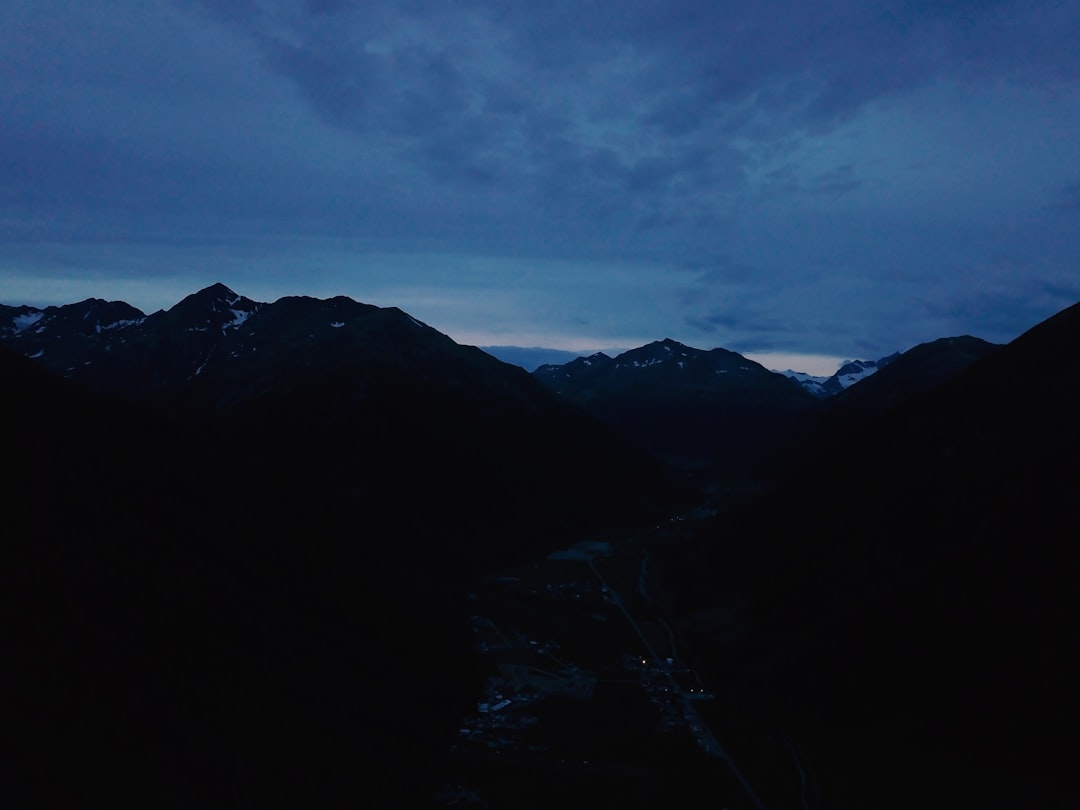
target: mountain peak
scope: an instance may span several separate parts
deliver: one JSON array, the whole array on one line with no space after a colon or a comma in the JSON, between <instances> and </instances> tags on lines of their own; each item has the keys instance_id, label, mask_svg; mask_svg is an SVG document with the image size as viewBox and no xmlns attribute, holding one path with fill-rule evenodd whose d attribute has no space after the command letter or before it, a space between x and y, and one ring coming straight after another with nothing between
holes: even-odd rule
<instances>
[{"instance_id":1,"label":"mountain peak","mask_svg":"<svg viewBox=\"0 0 1080 810\"><path fill-rule=\"evenodd\" d=\"M690 355L696 356L700 354L700 350L689 347L669 338L665 338L622 353L616 359L618 366L628 365L636 367L643 365L653 365L680 358L684 358Z\"/></svg>"},{"instance_id":2,"label":"mountain peak","mask_svg":"<svg viewBox=\"0 0 1080 810\"><path fill-rule=\"evenodd\" d=\"M217 282L201 290L188 297L204 300L221 300L231 304L237 301L241 298L236 292L221 282Z\"/></svg>"},{"instance_id":3,"label":"mountain peak","mask_svg":"<svg viewBox=\"0 0 1080 810\"><path fill-rule=\"evenodd\" d=\"M645 349L651 349L665 352L674 355L685 355L688 353L699 354L702 350L692 347L670 338L665 338L662 340L656 341L640 348Z\"/></svg>"},{"instance_id":4,"label":"mountain peak","mask_svg":"<svg viewBox=\"0 0 1080 810\"><path fill-rule=\"evenodd\" d=\"M238 294L222 283L218 282L186 297L167 311L170 317L179 320L189 331L203 331L213 328L225 329L238 327L251 315L261 309L263 305Z\"/></svg>"},{"instance_id":5,"label":"mountain peak","mask_svg":"<svg viewBox=\"0 0 1080 810\"><path fill-rule=\"evenodd\" d=\"M755 440L776 432L813 406L813 399L795 383L734 352L719 348L704 351L668 338L623 352L613 359L601 354L575 360L562 366L541 366L533 375L539 382L567 400L585 408L620 435L661 458L690 468L723 458L725 464L735 465Z\"/></svg>"}]
</instances>

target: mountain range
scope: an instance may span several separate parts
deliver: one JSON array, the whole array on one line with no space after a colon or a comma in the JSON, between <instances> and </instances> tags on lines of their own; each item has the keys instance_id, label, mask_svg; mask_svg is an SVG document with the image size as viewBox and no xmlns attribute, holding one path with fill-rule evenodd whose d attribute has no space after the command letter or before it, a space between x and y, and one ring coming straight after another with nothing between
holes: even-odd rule
<instances>
[{"instance_id":1,"label":"mountain range","mask_svg":"<svg viewBox=\"0 0 1080 810\"><path fill-rule=\"evenodd\" d=\"M455 342L405 314L344 299L289 298L259 305L217 284L149 317L124 305L93 301L40 311L5 307L0 372L12 407L6 453L16 469L8 485L0 587L4 594L8 694L19 695L3 723L17 783L5 791L17 806L92 806L120 800L210 807L425 803L434 792L456 724L480 678L469 648L466 582L506 563L600 534L624 531L668 512L687 494L666 470L542 388L525 371Z\"/></svg>"},{"instance_id":2,"label":"mountain range","mask_svg":"<svg viewBox=\"0 0 1080 810\"><path fill-rule=\"evenodd\" d=\"M216 284L157 314L98 299L47 309L0 306L0 373L11 409L1 585L4 595L7 694L17 696L4 720L7 794L17 806L88 806L123 800L201 807L403 804L427 801L445 770L445 750L483 669L468 644L469 586L476 578L582 540L649 537L640 567L687 656L718 695L716 722L755 778L767 779L790 747L798 751L803 807L1067 807L1077 798L1068 751L1055 742L1074 728L1075 568L1068 538L1080 482L1075 461L1080 445L1080 304L1000 347L969 336L946 338L837 373L838 391L826 398L733 352L698 350L667 339L612 357L600 354L528 372L452 340L401 311L338 298L255 302ZM756 484L727 497L739 476Z\"/></svg>"},{"instance_id":3,"label":"mountain range","mask_svg":"<svg viewBox=\"0 0 1080 810\"><path fill-rule=\"evenodd\" d=\"M307 468L307 487L323 487L326 494L363 488L390 489L427 480L435 498L445 488L436 482L458 477L465 466L502 472L474 482L493 502L484 519L490 519L529 492L536 509L550 490L558 492L560 507L548 507L544 514L569 516L575 503L587 505L603 491L616 493L623 475L608 466L611 460L629 452L606 429L543 391L522 369L500 362L478 349L462 346L398 309L374 307L341 297L324 300L290 296L269 304L254 302L217 283L186 298L173 307L147 316L126 304L96 300L42 310L7 307L0 309L0 343L89 392L139 404L176 423L226 431L255 454L288 452ZM554 455L551 432L572 441L582 458L568 470ZM638 475L648 460L623 460ZM529 466L515 463L519 455L530 458ZM454 509L457 499L449 497L443 508Z\"/></svg>"},{"instance_id":4,"label":"mountain range","mask_svg":"<svg viewBox=\"0 0 1080 810\"><path fill-rule=\"evenodd\" d=\"M713 476L749 471L772 478L775 466L785 467L821 452L826 443L843 440L842 433L854 433L872 418L945 382L998 347L968 336L942 339L873 361L850 361L828 378L814 378L794 372L773 372L739 354L722 349L700 350L667 338L612 357L600 352L559 365L541 365L532 375L561 398L584 409L633 444L670 463L689 469L707 469ZM871 376L903 359L897 368L870 381Z\"/></svg>"}]
</instances>

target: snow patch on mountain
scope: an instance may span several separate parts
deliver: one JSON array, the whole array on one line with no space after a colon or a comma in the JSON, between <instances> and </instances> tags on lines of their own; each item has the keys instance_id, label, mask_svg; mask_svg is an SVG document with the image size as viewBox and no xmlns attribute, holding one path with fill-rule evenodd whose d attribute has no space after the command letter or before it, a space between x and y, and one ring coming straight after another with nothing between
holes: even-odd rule
<instances>
[{"instance_id":1,"label":"snow patch on mountain","mask_svg":"<svg viewBox=\"0 0 1080 810\"><path fill-rule=\"evenodd\" d=\"M835 376L842 389L846 389L857 382L875 373L880 367L877 361L864 361L857 360L844 364Z\"/></svg>"},{"instance_id":2,"label":"snow patch on mountain","mask_svg":"<svg viewBox=\"0 0 1080 810\"><path fill-rule=\"evenodd\" d=\"M631 365L636 368L653 366L664 362L664 360L657 358L650 358L644 361L634 360L629 364L625 363L617 363L615 368L623 368L629 365Z\"/></svg>"},{"instance_id":3,"label":"snow patch on mountain","mask_svg":"<svg viewBox=\"0 0 1080 810\"><path fill-rule=\"evenodd\" d=\"M99 334L104 331L110 331L131 326L138 325L144 322L146 318L138 318L136 319L124 319L105 324L99 323L95 325L95 331Z\"/></svg>"},{"instance_id":4,"label":"snow patch on mountain","mask_svg":"<svg viewBox=\"0 0 1080 810\"><path fill-rule=\"evenodd\" d=\"M234 309L230 309L233 319L223 324L222 329L238 328L249 318L253 311L249 311Z\"/></svg>"},{"instance_id":5,"label":"snow patch on mountain","mask_svg":"<svg viewBox=\"0 0 1080 810\"><path fill-rule=\"evenodd\" d=\"M825 376L814 375L789 369L784 371L775 371L796 381L806 390L815 396L823 398L829 396L829 393L823 388L831 377Z\"/></svg>"},{"instance_id":6,"label":"snow patch on mountain","mask_svg":"<svg viewBox=\"0 0 1080 810\"><path fill-rule=\"evenodd\" d=\"M800 383L810 381L820 384L829 379L829 376L820 375L813 375L788 369L788 370L776 372L794 379Z\"/></svg>"},{"instance_id":7,"label":"snow patch on mountain","mask_svg":"<svg viewBox=\"0 0 1080 810\"><path fill-rule=\"evenodd\" d=\"M40 311L33 312L16 316L13 320L14 332L20 332L24 331L37 322L42 318L44 313Z\"/></svg>"}]
</instances>

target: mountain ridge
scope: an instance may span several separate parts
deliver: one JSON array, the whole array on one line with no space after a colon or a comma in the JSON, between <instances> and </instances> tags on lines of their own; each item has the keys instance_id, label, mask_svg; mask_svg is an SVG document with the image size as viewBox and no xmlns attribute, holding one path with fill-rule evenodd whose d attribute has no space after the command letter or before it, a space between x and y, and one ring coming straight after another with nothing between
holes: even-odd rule
<instances>
[{"instance_id":1,"label":"mountain ridge","mask_svg":"<svg viewBox=\"0 0 1080 810\"><path fill-rule=\"evenodd\" d=\"M1075 720L1070 684L1079 673L1065 650L1078 609L1072 584L1077 570L1064 537L1080 482L1073 459L1080 450L1080 431L1074 415L1080 407L1080 305L1074 305L1000 348L965 336L925 345L944 362L927 376L928 387L887 403L871 383L883 386L886 400L919 364L916 351L834 399L838 408L859 407L861 416L844 415L838 432L820 440L816 456L761 499L690 529L658 555L666 601L690 643L710 660L704 667L741 699L743 712L760 712L805 743L812 738L821 771L834 770L838 791L851 797L845 806L907 807L914 801L935 806L1070 806L1077 793L1066 761L1052 740Z\"/></svg>"},{"instance_id":2,"label":"mountain ridge","mask_svg":"<svg viewBox=\"0 0 1080 810\"><path fill-rule=\"evenodd\" d=\"M660 457L690 468L720 463L732 466L742 463L749 448L769 433L780 429L814 406L815 399L794 381L766 369L761 365L727 349L700 350L667 338L627 351L611 358L601 352L561 366L540 366L532 375L560 397L579 405L619 433Z\"/></svg>"}]
</instances>

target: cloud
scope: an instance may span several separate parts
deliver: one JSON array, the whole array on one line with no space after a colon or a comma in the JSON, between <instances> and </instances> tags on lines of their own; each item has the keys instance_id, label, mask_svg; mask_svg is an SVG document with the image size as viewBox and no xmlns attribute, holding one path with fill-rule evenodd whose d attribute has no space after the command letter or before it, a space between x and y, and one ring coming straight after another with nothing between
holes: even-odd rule
<instances>
[{"instance_id":1,"label":"cloud","mask_svg":"<svg viewBox=\"0 0 1080 810\"><path fill-rule=\"evenodd\" d=\"M111 6L66 0L0 4L0 110L0 254L40 268L50 244L110 244L118 261L123 246L187 245L191 253L259 278L291 285L299 272L261 254L245 266L220 257L287 242L292 266L313 274L328 243L350 246L334 263L362 275L384 253L482 257L487 295L519 282L509 267L570 262L575 273L555 273L534 292L545 300L574 299L575 319L622 341L654 329L752 345L847 354L854 341L874 340L887 350L943 327L1004 329L990 311L1015 324L1054 301L1045 284L1067 290L1078 250L1071 213L1079 209L1080 160L1077 146L1080 12L1071 2L838 2L817 6L785 0L737 0L719 5L696 2L471 0L465 3L322 0L116 0ZM432 262L400 261L401 286L431 290L437 273ZM1026 266L1033 281L992 270L1003 262ZM1007 293L966 307L992 281ZM1007 292L1036 301L1030 311L1008 305ZM570 330L572 319L551 314L551 330Z\"/></svg>"}]
</instances>

